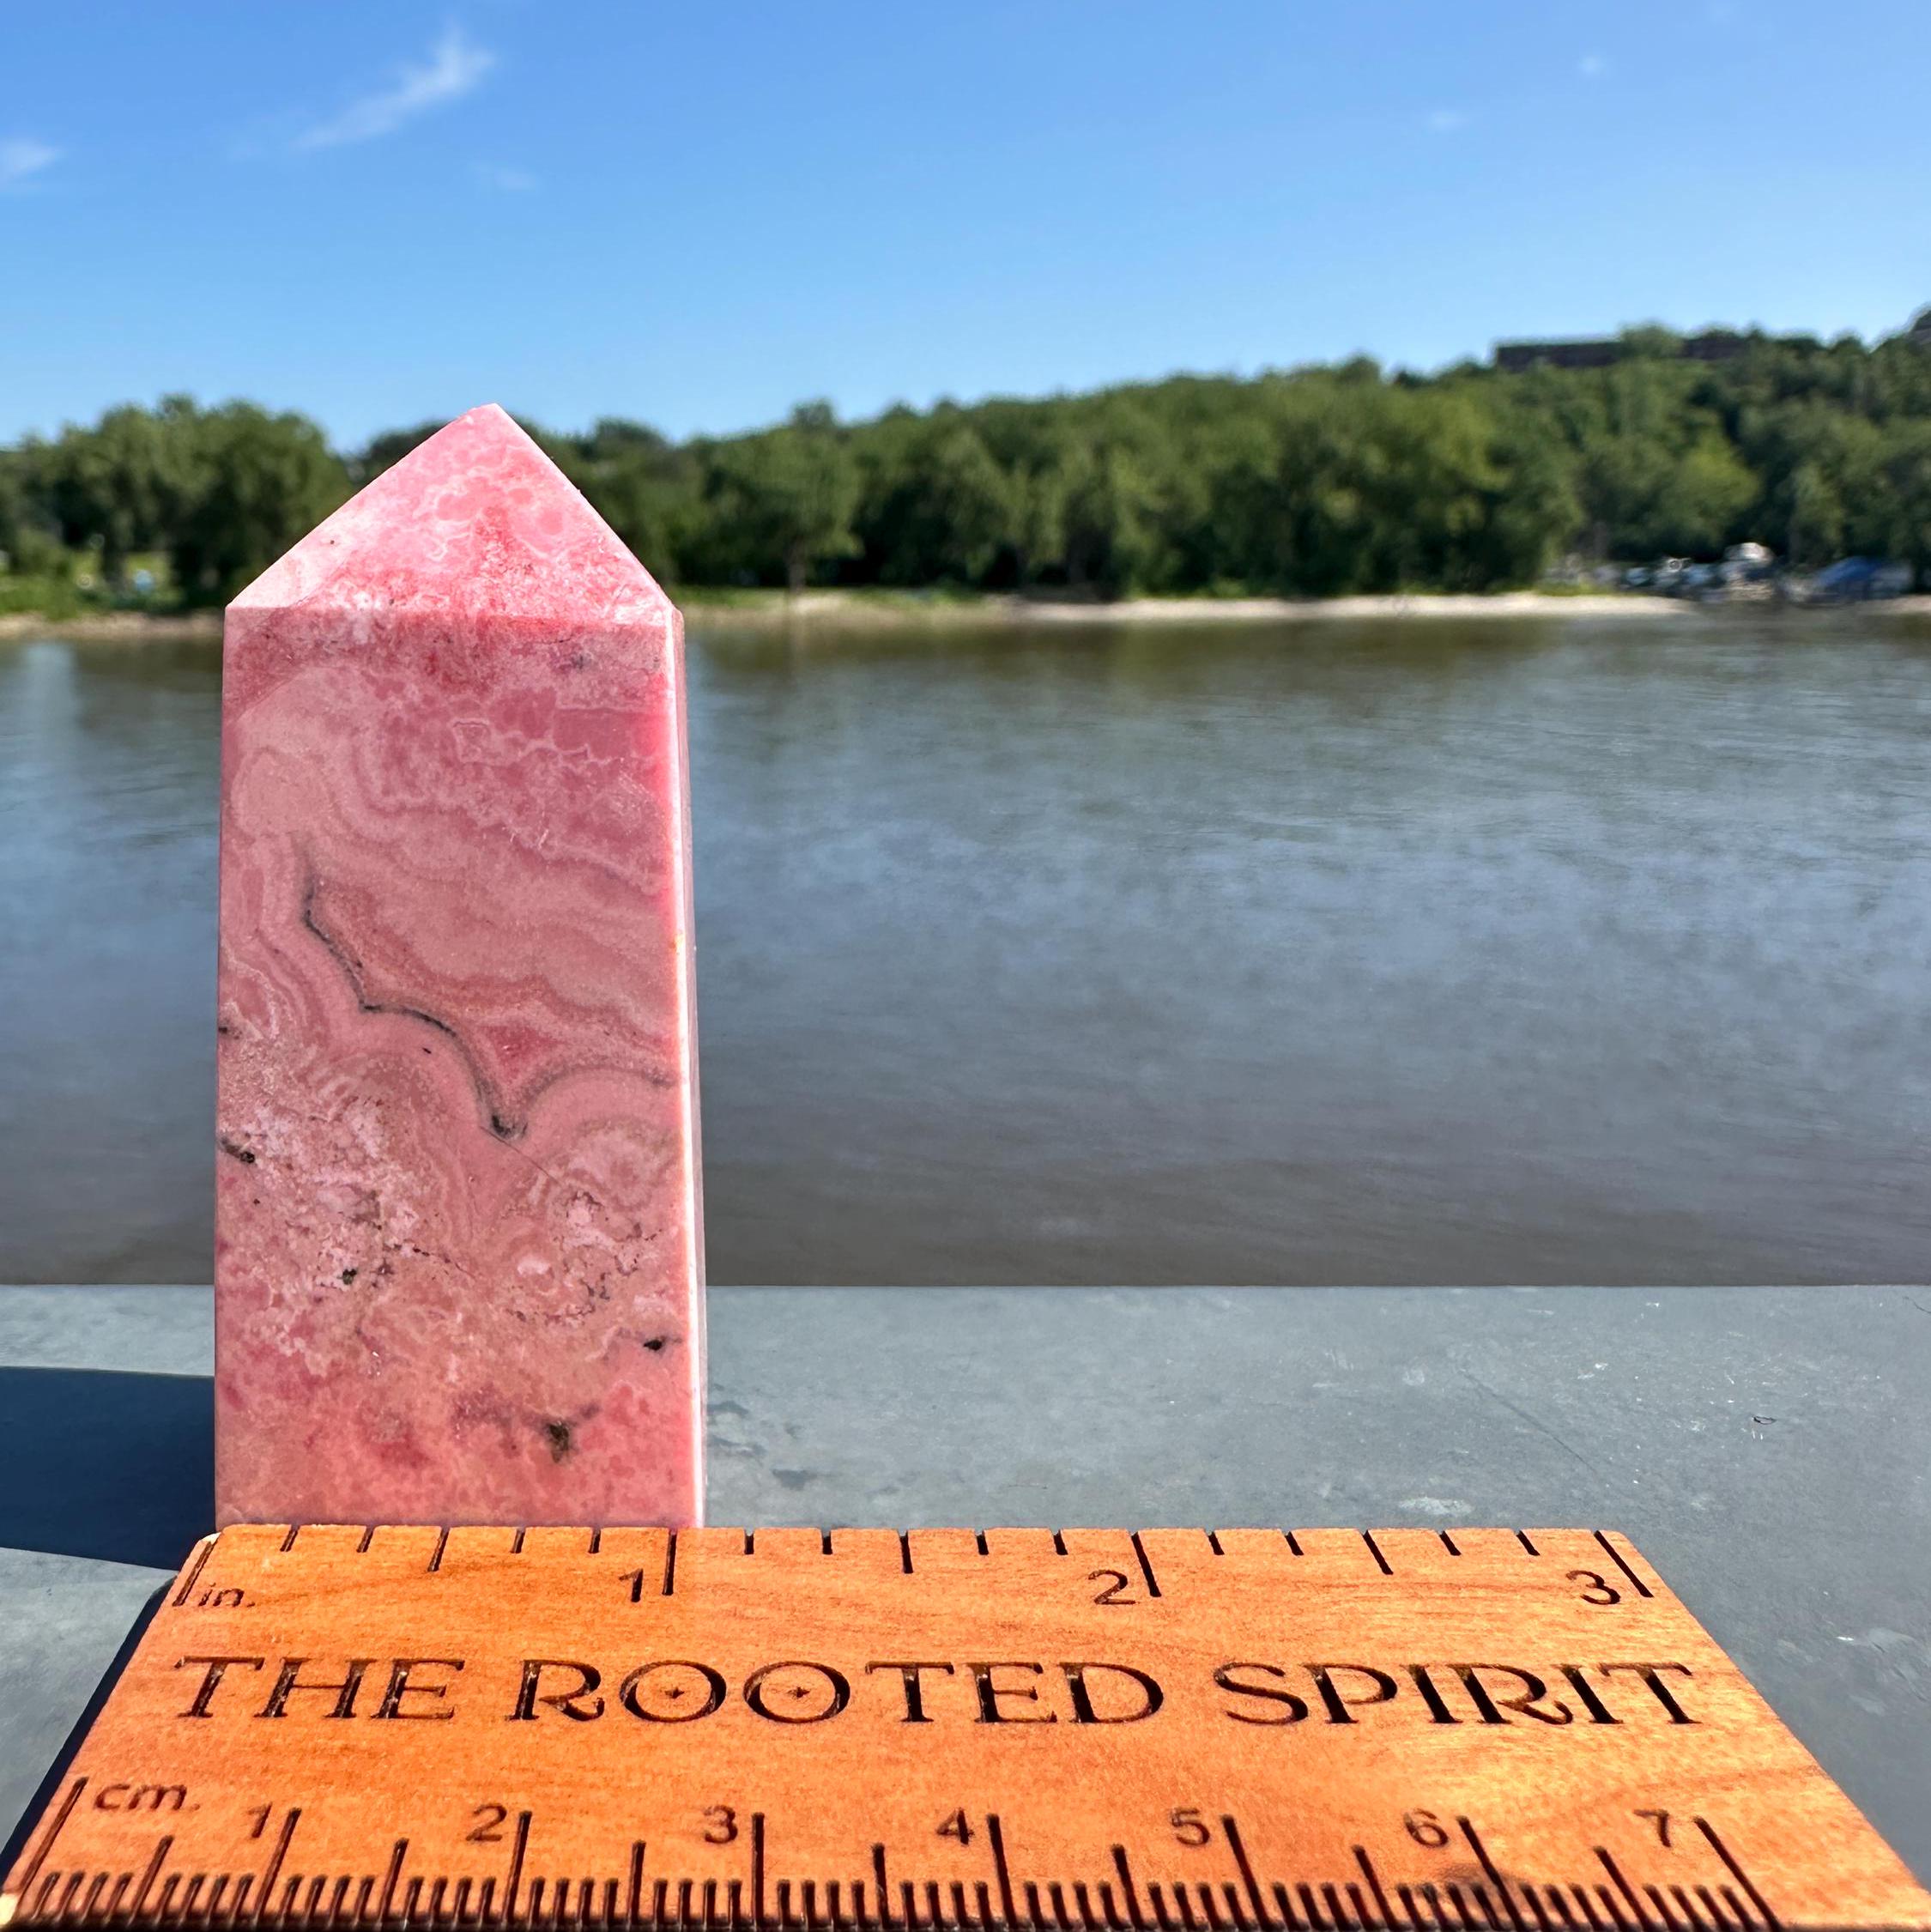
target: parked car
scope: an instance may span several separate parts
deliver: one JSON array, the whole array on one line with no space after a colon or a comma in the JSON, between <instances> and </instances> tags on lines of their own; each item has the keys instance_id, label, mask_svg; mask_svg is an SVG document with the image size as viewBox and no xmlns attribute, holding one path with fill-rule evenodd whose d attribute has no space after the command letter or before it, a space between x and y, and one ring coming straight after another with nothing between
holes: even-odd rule
<instances>
[{"instance_id":1,"label":"parked car","mask_svg":"<svg viewBox=\"0 0 1931 1932\"><path fill-rule=\"evenodd\" d=\"M1843 559L1819 572L1811 584L1807 601L1822 603L1849 602L1894 597L1906 594L1912 587L1913 572L1910 564L1866 557Z\"/></svg>"}]
</instances>

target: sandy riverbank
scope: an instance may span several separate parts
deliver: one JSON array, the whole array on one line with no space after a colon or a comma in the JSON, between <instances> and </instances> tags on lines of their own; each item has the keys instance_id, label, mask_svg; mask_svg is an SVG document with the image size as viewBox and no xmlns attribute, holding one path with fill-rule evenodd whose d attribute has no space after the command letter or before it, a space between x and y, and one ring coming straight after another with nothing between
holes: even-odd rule
<instances>
[{"instance_id":1,"label":"sandy riverbank","mask_svg":"<svg viewBox=\"0 0 1931 1932\"><path fill-rule=\"evenodd\" d=\"M842 626L929 622L935 625L1001 623L1070 626L1305 621L1385 617L1451 618L1526 616L1547 619L1576 616L1651 617L1680 614L1683 606L1662 598L1609 595L1552 596L1529 591L1477 595L1376 596L1304 601L1268 597L1142 597L1106 602L997 594L973 597L820 590L789 599L778 592L709 601L698 591L680 600L692 621L766 626L822 623Z\"/></svg>"},{"instance_id":2,"label":"sandy riverbank","mask_svg":"<svg viewBox=\"0 0 1931 1932\"><path fill-rule=\"evenodd\" d=\"M1716 608L1666 597L1607 593L1552 595L1533 591L1473 594L1359 596L1316 601L1273 598L1144 597L1111 602L1059 600L1009 595L969 596L815 590L793 598L777 591L712 597L694 589L677 599L693 626L770 628L823 625L838 627L984 625L1103 626L1218 624L1234 622L1304 623L1359 619L1664 619ZM55 620L27 614L0 615L0 640L32 637L130 642L219 639L221 612L201 611L170 615L120 612ZM1931 617L1931 596L1915 596L1855 606L1861 615Z\"/></svg>"},{"instance_id":3,"label":"sandy riverbank","mask_svg":"<svg viewBox=\"0 0 1931 1932\"><path fill-rule=\"evenodd\" d=\"M164 615L135 612L112 612L55 620L28 613L0 614L0 640L49 637L83 641L140 642L220 638L221 632L221 614L218 611L200 611Z\"/></svg>"}]
</instances>

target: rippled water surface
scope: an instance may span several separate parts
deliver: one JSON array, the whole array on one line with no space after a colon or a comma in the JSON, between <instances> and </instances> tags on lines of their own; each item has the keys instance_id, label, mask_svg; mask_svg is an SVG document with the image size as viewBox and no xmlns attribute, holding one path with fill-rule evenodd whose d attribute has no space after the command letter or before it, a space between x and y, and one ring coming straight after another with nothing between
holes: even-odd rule
<instances>
[{"instance_id":1,"label":"rippled water surface","mask_svg":"<svg viewBox=\"0 0 1931 1932\"><path fill-rule=\"evenodd\" d=\"M693 655L705 1175L711 1278L723 1281L1786 1281L1925 1279L1931 1226L1931 633L1892 619L1692 614L1661 621L1335 624L1279 628L771 637L700 632ZM211 646L0 645L0 1280L203 1280L209 1275L218 655Z\"/></svg>"}]
</instances>

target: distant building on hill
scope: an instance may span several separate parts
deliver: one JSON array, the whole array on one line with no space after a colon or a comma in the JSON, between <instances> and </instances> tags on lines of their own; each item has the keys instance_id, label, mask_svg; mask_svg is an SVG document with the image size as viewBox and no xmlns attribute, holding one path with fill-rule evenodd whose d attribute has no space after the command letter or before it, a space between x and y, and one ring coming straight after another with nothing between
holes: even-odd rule
<instances>
[{"instance_id":1,"label":"distant building on hill","mask_svg":"<svg viewBox=\"0 0 1931 1932\"><path fill-rule=\"evenodd\" d=\"M1743 354L1748 346L1749 338L1737 331L1723 329L1712 329L1685 339L1680 353L1684 358L1709 362L1720 362L1733 360Z\"/></svg>"},{"instance_id":2,"label":"distant building on hill","mask_svg":"<svg viewBox=\"0 0 1931 1932\"><path fill-rule=\"evenodd\" d=\"M1492 358L1496 367L1504 372L1518 373L1540 366L1571 369L1583 369L1607 366L1619 360L1622 344L1615 338L1573 338L1497 343Z\"/></svg>"},{"instance_id":3,"label":"distant building on hill","mask_svg":"<svg viewBox=\"0 0 1931 1932\"><path fill-rule=\"evenodd\" d=\"M1504 372L1517 373L1541 366L1569 369L1589 369L1611 366L1628 354L1628 344L1623 337L1563 338L1497 343L1493 354L1494 366ZM1710 362L1731 360L1746 352L1751 338L1730 329L1713 329L1680 339L1676 352L1680 358Z\"/></svg>"},{"instance_id":4,"label":"distant building on hill","mask_svg":"<svg viewBox=\"0 0 1931 1932\"><path fill-rule=\"evenodd\" d=\"M1608 367L1630 354L1634 345L1628 336L1590 338L1560 338L1498 342L1493 350L1493 366L1501 372L1519 373L1540 366L1574 370ZM1753 341L1767 339L1725 328L1713 328L1675 340L1675 354L1681 359L1715 363L1733 360L1746 353ZM1931 348L1931 306L1918 312L1905 333L1907 340ZM1651 342L1669 340L1661 330L1637 331L1638 344L1644 336ZM1801 336L1783 339L1800 342L1809 339Z\"/></svg>"}]
</instances>

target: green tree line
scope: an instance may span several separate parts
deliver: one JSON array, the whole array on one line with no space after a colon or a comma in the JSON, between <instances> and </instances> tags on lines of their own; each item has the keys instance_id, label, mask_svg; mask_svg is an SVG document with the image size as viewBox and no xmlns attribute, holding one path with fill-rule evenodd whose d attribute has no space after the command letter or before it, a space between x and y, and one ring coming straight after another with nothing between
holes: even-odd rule
<instances>
[{"instance_id":1,"label":"green tree line","mask_svg":"<svg viewBox=\"0 0 1931 1932\"><path fill-rule=\"evenodd\" d=\"M1485 590L1533 582L1556 558L1712 557L1732 542L1758 540L1801 567L1862 552L1931 567L1931 347L1921 334L1878 342L1755 336L1721 363L1684 357L1679 338L1654 328L1626 333L1609 366L1505 372L1470 362L1432 375L1387 372L1366 359L1241 379L1186 376L1074 396L893 410L844 425L820 403L756 433L673 442L641 424L610 418L575 436L526 426L653 572L671 586L838 585L1083 590L1097 595L1252 591L1305 597L1408 590ZM175 397L0 451L0 545L20 573L92 556L109 588L124 589L133 558L164 556L173 595L189 603L223 601L359 486L409 450L436 426L387 433L357 451L336 451L312 421L239 402L209 409Z\"/></svg>"}]
</instances>

